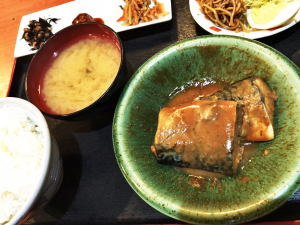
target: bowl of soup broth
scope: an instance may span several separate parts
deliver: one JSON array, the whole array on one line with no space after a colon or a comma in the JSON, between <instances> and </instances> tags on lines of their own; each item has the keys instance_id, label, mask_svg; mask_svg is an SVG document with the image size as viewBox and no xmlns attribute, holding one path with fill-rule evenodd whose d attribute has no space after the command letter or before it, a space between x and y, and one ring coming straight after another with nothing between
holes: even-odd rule
<instances>
[{"instance_id":1,"label":"bowl of soup broth","mask_svg":"<svg viewBox=\"0 0 300 225\"><path fill-rule=\"evenodd\" d=\"M92 22L88 22L69 26L55 34L40 48L33 58L29 66L26 77L25 89L28 99L42 111L46 115L60 119L77 120L83 119L94 116L110 107L118 97L123 84L123 73L122 69L123 53L123 49L121 41L118 35L112 29L105 25Z\"/></svg>"}]
</instances>

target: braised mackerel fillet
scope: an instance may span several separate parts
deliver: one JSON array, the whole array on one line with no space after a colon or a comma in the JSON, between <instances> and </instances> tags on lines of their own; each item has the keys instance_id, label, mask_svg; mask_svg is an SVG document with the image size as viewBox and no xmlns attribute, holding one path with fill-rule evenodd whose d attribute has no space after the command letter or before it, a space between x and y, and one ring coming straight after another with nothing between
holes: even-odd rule
<instances>
[{"instance_id":1,"label":"braised mackerel fillet","mask_svg":"<svg viewBox=\"0 0 300 225\"><path fill-rule=\"evenodd\" d=\"M159 114L158 126L153 146L151 146L151 150L155 155L158 162L161 163L181 167L185 167L199 169L216 172L228 175L232 175L236 173L237 167L242 157L243 147L239 147L239 142L236 136L236 114L237 102L233 101L196 101L194 102L173 107L164 107Z\"/></svg>"},{"instance_id":2,"label":"braised mackerel fillet","mask_svg":"<svg viewBox=\"0 0 300 225\"><path fill-rule=\"evenodd\" d=\"M275 108L274 103L277 98L275 92L272 92L264 81L260 78L255 76L241 81L227 87L209 96L202 98L198 98L198 100L208 100L213 101L222 100L235 101L241 109L242 115L240 123L240 127L236 127L239 132L238 136L247 141L268 141L274 139L274 132L273 119Z\"/></svg>"}]
</instances>

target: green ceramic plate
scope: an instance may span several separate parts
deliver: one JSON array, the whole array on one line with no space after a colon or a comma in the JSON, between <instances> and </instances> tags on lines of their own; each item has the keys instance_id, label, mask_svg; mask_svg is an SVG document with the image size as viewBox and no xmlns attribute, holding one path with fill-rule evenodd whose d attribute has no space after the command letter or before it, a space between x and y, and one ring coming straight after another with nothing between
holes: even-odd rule
<instances>
[{"instance_id":1,"label":"green ceramic plate","mask_svg":"<svg viewBox=\"0 0 300 225\"><path fill-rule=\"evenodd\" d=\"M242 38L230 36L203 36L182 41L166 48L149 59L134 75L123 91L116 109L113 126L113 139L116 158L121 170L128 182L141 198L157 210L173 218L190 223L211 224L229 223L233 224L245 222L258 218L276 209L291 197L300 188L300 128L298 124L300 120L300 82L299 78L300 70L285 56L273 49L259 42ZM275 140L259 144L254 156L241 173L233 177L228 177L215 183L209 181L205 188L201 190L188 184L189 176L179 172L169 166L158 164L150 149L153 143L160 109L165 106L174 91L194 81L199 81L206 78L222 79L229 82L234 82L257 74L275 91L278 97L274 121L276 132ZM264 157L262 153L266 148L270 153ZM243 182L243 177L249 178L248 182Z\"/></svg>"}]
</instances>

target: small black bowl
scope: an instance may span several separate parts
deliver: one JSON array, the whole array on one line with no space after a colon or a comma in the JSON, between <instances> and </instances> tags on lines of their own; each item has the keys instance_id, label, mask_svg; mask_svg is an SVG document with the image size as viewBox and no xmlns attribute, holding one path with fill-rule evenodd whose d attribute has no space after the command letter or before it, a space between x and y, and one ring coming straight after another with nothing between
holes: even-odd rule
<instances>
[{"instance_id":1,"label":"small black bowl","mask_svg":"<svg viewBox=\"0 0 300 225\"><path fill-rule=\"evenodd\" d=\"M99 23L91 22L86 22L69 26L56 33L37 51L32 60L27 71L25 83L25 90L28 100L34 104L42 113L53 118L73 121L87 119L93 117L109 108L115 104L121 92L124 82L123 66L124 56L122 43L117 33L107 26ZM40 71L45 71L45 67L47 69L55 56L56 58L60 49L77 38L85 35L89 35L104 36L114 42L120 50L121 60L118 72L113 82L103 95L101 96L94 102L85 108L69 114L55 114L44 104L41 92L41 86L44 74Z\"/></svg>"}]
</instances>

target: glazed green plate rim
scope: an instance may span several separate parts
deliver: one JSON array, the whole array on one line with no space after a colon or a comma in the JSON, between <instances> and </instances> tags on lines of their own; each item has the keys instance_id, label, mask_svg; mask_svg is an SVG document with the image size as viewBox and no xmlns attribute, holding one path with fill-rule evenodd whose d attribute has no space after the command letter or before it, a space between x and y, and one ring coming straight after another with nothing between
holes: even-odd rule
<instances>
[{"instance_id":1,"label":"glazed green plate rim","mask_svg":"<svg viewBox=\"0 0 300 225\"><path fill-rule=\"evenodd\" d=\"M190 223L200 223L207 224L207 220L200 219L195 221L194 219L185 219L178 215L170 213L177 206L170 203L166 204L162 207L160 199L152 199L147 196L151 191L144 189L143 182L139 181L139 178L134 179L130 174L134 174L135 172L130 165L130 159L129 162L123 152L126 152L126 148L121 145L123 140L121 135L123 127L122 126L122 116L126 110L126 102L130 101L131 90L135 88L135 86L139 84L141 78L146 70L156 63L155 62L162 58L170 52L175 51L180 47L177 46L183 46L187 43L194 42L198 42L201 46L201 41L223 39L233 39L233 41L241 41L264 49L274 55L273 57L281 58L290 68L296 74L300 75L300 71L298 67L285 56L276 50L264 44L257 41L248 39L241 37L221 35L208 35L206 36L196 37L185 40L182 41L169 46L157 53L144 63L135 73L126 85L120 97L115 111L113 123L113 143L116 159L122 173L129 184L140 197L151 206L162 213L175 219ZM280 199L280 205L287 201L300 187L300 173L294 178L292 183L287 189L289 190L289 194L283 194L288 192L276 193L276 197L272 196L272 198ZM241 218L227 222L232 224L254 220L267 214L279 207L278 205L273 207L269 207L269 210L262 213L258 213L250 218ZM150 145L149 150L150 152Z\"/></svg>"}]
</instances>

